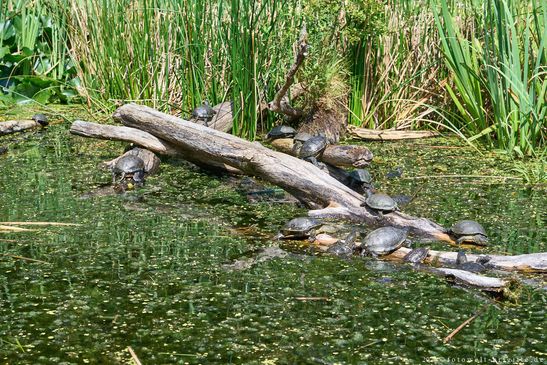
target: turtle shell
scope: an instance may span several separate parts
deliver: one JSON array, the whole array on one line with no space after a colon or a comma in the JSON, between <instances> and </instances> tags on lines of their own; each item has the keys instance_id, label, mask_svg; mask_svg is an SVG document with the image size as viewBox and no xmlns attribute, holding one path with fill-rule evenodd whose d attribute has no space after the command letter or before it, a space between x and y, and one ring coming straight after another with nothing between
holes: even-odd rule
<instances>
[{"instance_id":1,"label":"turtle shell","mask_svg":"<svg viewBox=\"0 0 547 365\"><path fill-rule=\"evenodd\" d=\"M202 105L195 108L192 112L192 117L197 119L204 120L208 120L212 118L216 113L214 109L211 107L207 101L205 101Z\"/></svg>"},{"instance_id":2,"label":"turtle shell","mask_svg":"<svg viewBox=\"0 0 547 365\"><path fill-rule=\"evenodd\" d=\"M407 236L407 231L393 227L381 227L369 233L364 239L363 244L365 250L373 255L386 255L394 251L403 246Z\"/></svg>"},{"instance_id":3,"label":"turtle shell","mask_svg":"<svg viewBox=\"0 0 547 365\"><path fill-rule=\"evenodd\" d=\"M271 130L269 132L266 136L266 139L293 138L296 134L296 130L294 128L287 126L281 125L283 126L279 126L275 127Z\"/></svg>"},{"instance_id":4,"label":"turtle shell","mask_svg":"<svg viewBox=\"0 0 547 365\"><path fill-rule=\"evenodd\" d=\"M31 119L43 126L44 126L48 125L48 119L46 115L41 113L33 115Z\"/></svg>"},{"instance_id":5,"label":"turtle shell","mask_svg":"<svg viewBox=\"0 0 547 365\"><path fill-rule=\"evenodd\" d=\"M303 143L313 137L311 134L304 132L298 132L294 137L294 141L302 142Z\"/></svg>"},{"instance_id":6,"label":"turtle shell","mask_svg":"<svg viewBox=\"0 0 547 365\"><path fill-rule=\"evenodd\" d=\"M397 204L389 195L381 193L377 193L375 194L371 194L365 201L366 205L373 209L383 211L392 211L397 210L398 207Z\"/></svg>"},{"instance_id":7,"label":"turtle shell","mask_svg":"<svg viewBox=\"0 0 547 365\"><path fill-rule=\"evenodd\" d=\"M357 169L352 171L352 172L348 175L358 183L371 184L373 179L372 176L368 170L364 169Z\"/></svg>"},{"instance_id":8,"label":"turtle shell","mask_svg":"<svg viewBox=\"0 0 547 365\"><path fill-rule=\"evenodd\" d=\"M314 136L307 140L302 146L299 153L299 157L302 158L317 157L323 152L327 145L327 139L322 136Z\"/></svg>"},{"instance_id":9,"label":"turtle shell","mask_svg":"<svg viewBox=\"0 0 547 365\"><path fill-rule=\"evenodd\" d=\"M125 155L119 159L116 163L114 167L114 172L119 173L123 173L130 174L135 173L140 171L144 171L145 167L144 161L141 158L134 155Z\"/></svg>"},{"instance_id":10,"label":"turtle shell","mask_svg":"<svg viewBox=\"0 0 547 365\"><path fill-rule=\"evenodd\" d=\"M484 229L478 222L471 220L462 220L455 223L450 229L453 234L457 236L462 236L475 235L479 234L486 237L487 235Z\"/></svg>"},{"instance_id":11,"label":"turtle shell","mask_svg":"<svg viewBox=\"0 0 547 365\"><path fill-rule=\"evenodd\" d=\"M282 229L282 233L286 236L306 236L312 230L322 225L322 222L316 219L311 218L307 217L299 217L293 219L286 223Z\"/></svg>"}]
</instances>

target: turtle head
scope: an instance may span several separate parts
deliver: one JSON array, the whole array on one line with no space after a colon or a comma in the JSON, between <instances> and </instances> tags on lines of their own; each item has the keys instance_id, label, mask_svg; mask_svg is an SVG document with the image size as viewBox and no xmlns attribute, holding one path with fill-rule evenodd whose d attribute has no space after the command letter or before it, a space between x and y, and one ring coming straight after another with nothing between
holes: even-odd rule
<instances>
[{"instance_id":1,"label":"turtle head","mask_svg":"<svg viewBox=\"0 0 547 365\"><path fill-rule=\"evenodd\" d=\"M460 250L457 255L456 261L456 265L461 265L467 262L467 258L465 252L462 250Z\"/></svg>"}]
</instances>

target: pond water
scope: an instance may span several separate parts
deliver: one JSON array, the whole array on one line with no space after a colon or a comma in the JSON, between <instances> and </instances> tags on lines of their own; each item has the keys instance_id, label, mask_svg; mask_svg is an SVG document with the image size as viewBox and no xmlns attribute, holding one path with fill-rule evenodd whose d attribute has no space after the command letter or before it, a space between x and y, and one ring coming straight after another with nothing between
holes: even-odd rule
<instances>
[{"instance_id":1,"label":"pond water","mask_svg":"<svg viewBox=\"0 0 547 365\"><path fill-rule=\"evenodd\" d=\"M0 221L46 221L75 223L79 226L26 226L34 231L0 234L0 312L0 362L10 364L131 364L130 345L143 364L336 364L435 364L481 362L544 363L547 356L545 333L545 290L524 286L516 302L495 302L478 292L455 286L442 279L407 267L359 258L345 260L293 248L303 254L267 261L241 271L226 271L222 266L259 248L274 245L273 237L280 226L290 218L305 214L305 210L289 203L249 202L237 189L230 178L208 174L176 160L164 160L159 174L148 179L146 188L124 195L85 195L110 182L111 176L96 165L123 153L124 144L68 136L68 123L52 125L46 131L0 138L0 145L9 144L9 152L0 156ZM446 226L465 217L481 221L491 236L491 245L480 252L517 254L546 251L547 231L545 225L547 197L545 184L527 185L520 180L498 178L515 177L510 160L480 154L452 138L391 143L368 143L377 157L371 170L380 189L391 194L419 194L404 211L430 218ZM485 304L487 310L445 345L442 339ZM400 165L403 169L402 177L390 180L385 174ZM432 244L436 248L452 249L442 244ZM447 175L492 177L441 177ZM539 282L545 277L531 277Z\"/></svg>"}]
</instances>

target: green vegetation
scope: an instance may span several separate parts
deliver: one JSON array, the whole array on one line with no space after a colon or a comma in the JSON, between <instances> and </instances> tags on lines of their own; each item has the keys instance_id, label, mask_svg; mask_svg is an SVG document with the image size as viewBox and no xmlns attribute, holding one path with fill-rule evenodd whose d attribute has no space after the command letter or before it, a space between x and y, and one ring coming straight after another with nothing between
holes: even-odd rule
<instances>
[{"instance_id":1,"label":"green vegetation","mask_svg":"<svg viewBox=\"0 0 547 365\"><path fill-rule=\"evenodd\" d=\"M275 117L260 112L283 82L294 56L293 46L304 23L308 26L309 56L296 78L306 86L307 94L294 104L310 108L319 100L339 103L348 110L348 123L373 128L446 128L463 136L470 142L481 140L490 148L500 149L517 156L539 156L546 143L546 31L547 17L544 0L487 0L481 1L409 0L347 0L231 1L105 0L0 0L0 78L6 94L0 95L1 103L23 102L32 98L41 103L71 101L77 91L90 106L109 112L122 102L139 101L168 112L188 115L191 109L206 99L212 103L233 100L235 113L234 133L252 140L262 130L271 127Z\"/></svg>"},{"instance_id":2,"label":"green vegetation","mask_svg":"<svg viewBox=\"0 0 547 365\"><path fill-rule=\"evenodd\" d=\"M486 296L454 285L441 278L397 264L356 257L348 260L317 254L281 241L282 248L298 255L267 261L243 271L226 271L222 265L277 243L270 239L287 220L305 212L292 204L250 203L234 187L232 178L213 176L174 160L162 164L160 175L151 176L144 189L124 195L96 196L88 195L111 181L110 172L97 168L99 163L122 153L125 143L69 137L66 124L53 120L46 133L36 133L10 147L10 153L0 156L0 221L61 221L81 224L77 226L31 227L36 231L0 234L0 362L14 364L123 364L132 362L126 346L131 346L143 364L308 364L329 363L352 364L447 364L448 358L495 359L500 363L522 358L545 360L545 290L525 286L515 302L490 302ZM463 217L479 220L490 234L491 245L479 252L516 254L547 251L545 212L547 193L545 185L530 186L510 175L513 163L508 156L495 155L477 159L475 150L453 138L367 144L379 158L371 168L379 188L391 194L412 194L420 189L417 199L403 210L409 214L429 217L446 226ZM488 310L459 332L448 345L441 340L487 302ZM75 118L89 117L81 106L53 106L56 112ZM406 171L401 179L389 179L385 176L398 163ZM9 117L14 120L29 113L25 106ZM0 139L2 145L19 136L9 135ZM305 301L301 297L327 298ZM543 286L541 274L534 279ZM441 178L448 173L460 177ZM485 178L465 178L471 174ZM448 249L439 243L432 247Z\"/></svg>"}]
</instances>

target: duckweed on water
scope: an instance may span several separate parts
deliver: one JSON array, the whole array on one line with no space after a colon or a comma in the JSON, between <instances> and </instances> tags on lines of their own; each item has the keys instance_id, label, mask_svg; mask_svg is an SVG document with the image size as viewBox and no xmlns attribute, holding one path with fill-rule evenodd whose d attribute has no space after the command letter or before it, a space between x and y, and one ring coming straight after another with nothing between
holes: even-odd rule
<instances>
[{"instance_id":1,"label":"duckweed on water","mask_svg":"<svg viewBox=\"0 0 547 365\"><path fill-rule=\"evenodd\" d=\"M514 359L545 360L545 292L526 287L516 304L494 304L446 345L441 340L485 303L485 296L450 285L442 279L398 266L358 258L346 260L326 256L290 257L263 262L243 271L225 271L222 265L250 251L272 245L271 237L286 220L305 212L291 204L249 203L226 178L210 175L174 160L163 163L159 175L148 178L146 188L125 196L92 196L82 199L82 195L110 182L110 175L96 166L122 152L123 144L68 137L66 125L53 125L44 133L35 134L0 157L0 221L57 221L79 223L78 227L49 227L23 233L1 233L0 252L45 261L41 263L5 257L0 258L0 362L14 364L129 363L128 345L132 347L144 364L176 363L317 364L326 363L373 364L445 364L451 359ZM461 218L479 219L490 234L492 243L487 252L521 253L545 251L545 187L524 186L517 180L447 178L411 179L421 175L509 175L510 162L487 158L477 160L475 152L466 148L450 149L431 148L434 140L397 144L375 144L371 146L379 161L371 168L379 187L385 192L411 194L422 187L417 199L404 211L433 219L446 226ZM384 178L386 172L398 165L403 166L403 177L396 179ZM299 300L303 297L319 298L315 300Z\"/></svg>"}]
</instances>

